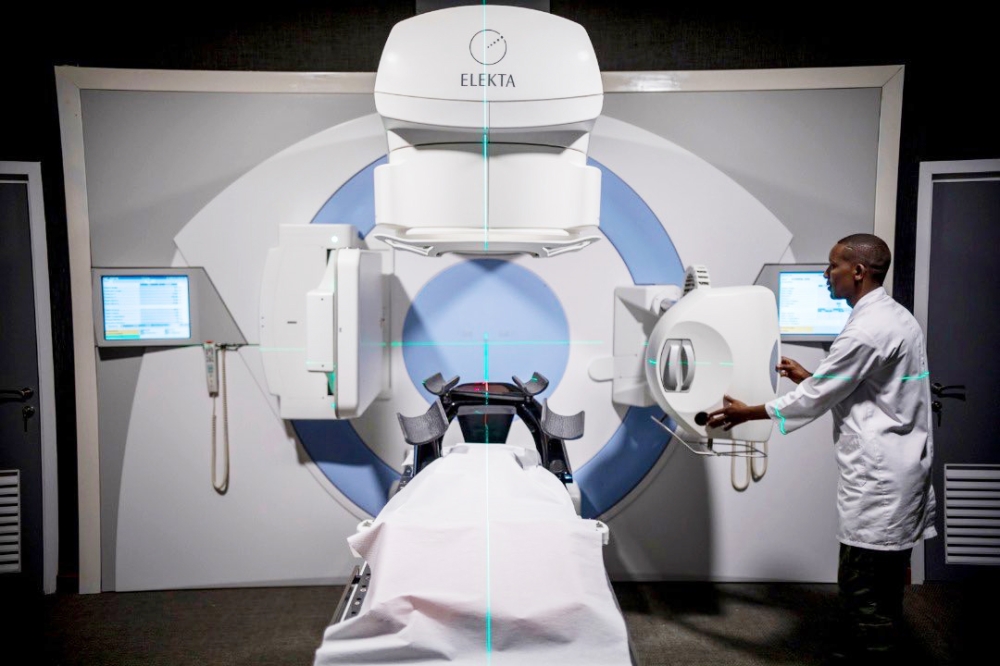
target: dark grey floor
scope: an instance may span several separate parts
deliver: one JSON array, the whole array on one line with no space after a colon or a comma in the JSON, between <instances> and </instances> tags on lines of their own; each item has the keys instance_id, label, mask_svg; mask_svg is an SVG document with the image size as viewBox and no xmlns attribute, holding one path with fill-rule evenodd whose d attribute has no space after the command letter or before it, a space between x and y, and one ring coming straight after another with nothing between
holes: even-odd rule
<instances>
[{"instance_id":1,"label":"dark grey floor","mask_svg":"<svg viewBox=\"0 0 1000 666\"><path fill-rule=\"evenodd\" d=\"M91 665L182 666L186 665L255 666L308 666L338 603L342 587L285 587L265 588L52 595L25 601L6 600L0 635L0 663L50 666ZM837 601L835 584L796 584L618 583L614 585L640 666L706 664L765 665L826 664L836 640ZM979 664L994 660L979 653L992 646L997 616L997 585L927 583L908 588L905 599L907 649L902 660L905 666Z\"/></svg>"}]
</instances>

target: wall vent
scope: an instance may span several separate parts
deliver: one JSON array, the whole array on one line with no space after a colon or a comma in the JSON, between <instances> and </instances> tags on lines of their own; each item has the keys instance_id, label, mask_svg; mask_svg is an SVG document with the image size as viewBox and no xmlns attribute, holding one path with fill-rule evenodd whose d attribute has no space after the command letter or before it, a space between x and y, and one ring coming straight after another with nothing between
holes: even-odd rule
<instances>
[{"instance_id":1,"label":"wall vent","mask_svg":"<svg viewBox=\"0 0 1000 666\"><path fill-rule=\"evenodd\" d=\"M947 564L1000 565L1000 465L945 465L944 491L945 559Z\"/></svg>"},{"instance_id":2,"label":"wall vent","mask_svg":"<svg viewBox=\"0 0 1000 666\"><path fill-rule=\"evenodd\" d=\"M18 470L0 470L0 574L11 573L19 573L21 569L21 525L20 476Z\"/></svg>"}]
</instances>

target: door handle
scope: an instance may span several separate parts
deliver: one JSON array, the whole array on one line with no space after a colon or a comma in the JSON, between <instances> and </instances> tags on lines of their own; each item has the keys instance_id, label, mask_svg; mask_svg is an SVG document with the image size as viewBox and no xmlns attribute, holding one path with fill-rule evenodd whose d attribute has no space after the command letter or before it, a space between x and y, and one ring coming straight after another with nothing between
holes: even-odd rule
<instances>
[{"instance_id":1,"label":"door handle","mask_svg":"<svg viewBox=\"0 0 1000 666\"><path fill-rule=\"evenodd\" d=\"M931 391L934 396L938 398L951 398L965 401L966 397L964 392L965 390L965 385L953 385L945 386L936 382L931 385ZM948 391L960 391L960 393L948 393Z\"/></svg>"},{"instance_id":2,"label":"door handle","mask_svg":"<svg viewBox=\"0 0 1000 666\"><path fill-rule=\"evenodd\" d=\"M29 387L25 387L21 389L0 389L0 397L9 397L21 400L26 400L30 398L34 395L34 391Z\"/></svg>"},{"instance_id":3,"label":"door handle","mask_svg":"<svg viewBox=\"0 0 1000 666\"><path fill-rule=\"evenodd\" d=\"M28 423L29 419L33 417L36 411L35 408L29 405L24 405L22 408L22 416L24 428L24 432L28 432Z\"/></svg>"}]
</instances>

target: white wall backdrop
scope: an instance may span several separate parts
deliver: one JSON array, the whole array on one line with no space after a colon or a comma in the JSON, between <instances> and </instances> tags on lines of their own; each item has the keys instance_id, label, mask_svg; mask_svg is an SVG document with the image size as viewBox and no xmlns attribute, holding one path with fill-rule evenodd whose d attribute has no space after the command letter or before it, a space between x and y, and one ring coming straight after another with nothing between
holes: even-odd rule
<instances>
[{"instance_id":1,"label":"white wall backdrop","mask_svg":"<svg viewBox=\"0 0 1000 666\"><path fill-rule=\"evenodd\" d=\"M275 75L235 82L224 73L113 72L59 68L70 224L90 248L72 253L74 319L90 305L90 266L202 266L249 346L226 355L231 472L230 490L222 496L211 487L211 413L200 346L143 353L134 381L97 384L97 401L118 425L97 429L95 411L80 403L81 591L344 582L355 564L344 540L371 511L382 468L399 472L405 448L394 414L420 414L428 404L402 345L391 350L391 398L378 401L350 426L370 458L355 469L309 456L320 444L300 441L293 424L281 421L263 375L257 327L264 258L282 223L310 223L339 190L385 155L385 139L370 96L372 75L348 75ZM606 80L605 111L592 134L590 157L625 184L616 195L646 205L677 254L662 261L708 266L714 286L752 284L763 264L785 261L822 262L838 237L886 224L877 204L889 186L879 181L895 137L886 135L886 87L896 68L834 73L811 73L769 73L774 84L758 90L760 75L742 81L734 72L729 87L689 80L686 88L632 92L642 73ZM733 488L747 476L746 459L700 458L673 444L646 469L630 472L634 487L617 488L617 501L593 506L612 528L606 562L613 579L833 581L836 575L836 473L829 416L789 436L772 435L764 476L741 493ZM567 443L573 469L584 469L594 497L630 463L627 445L608 458L607 451L628 410L612 403L610 382L594 382L586 372L593 360L612 355L614 288L636 283L637 265L661 270L626 245L643 245L645 230L628 228L628 217L609 217L608 237L585 250L545 260L522 257L512 262L556 295L564 319L567 337L562 375L546 395L557 412L586 411L585 438ZM410 309L470 259L396 254L391 329L393 341L404 341L404 322ZM786 345L782 352L813 368L824 353L820 346ZM76 322L77 350L95 354L92 325ZM363 501L344 475L374 480ZM479 301L489 305L493 283L486 281ZM523 325L512 321L509 334L516 340ZM524 350L524 364L545 351ZM528 436L514 427L511 441ZM114 359L97 353L97 366Z\"/></svg>"}]
</instances>

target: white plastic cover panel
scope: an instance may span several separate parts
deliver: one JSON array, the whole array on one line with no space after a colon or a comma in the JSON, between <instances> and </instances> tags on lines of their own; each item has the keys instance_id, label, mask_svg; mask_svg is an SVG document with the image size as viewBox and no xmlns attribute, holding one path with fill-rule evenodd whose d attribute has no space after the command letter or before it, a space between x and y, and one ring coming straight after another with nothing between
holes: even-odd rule
<instances>
[{"instance_id":1,"label":"white plastic cover panel","mask_svg":"<svg viewBox=\"0 0 1000 666\"><path fill-rule=\"evenodd\" d=\"M751 405L767 402L776 396L777 376L774 367L779 359L780 343L774 292L759 286L717 288L705 287L695 289L686 294L663 315L650 335L645 364L647 383L657 403L686 431L700 437L755 442L768 441L772 430L771 420L748 421L729 430L709 429L696 423L696 415L722 407L723 395L729 395Z\"/></svg>"},{"instance_id":2,"label":"white plastic cover panel","mask_svg":"<svg viewBox=\"0 0 1000 666\"><path fill-rule=\"evenodd\" d=\"M270 250L265 268L261 300L261 356L270 393L279 396L280 416L285 419L333 419L358 417L381 391L387 347L381 252L360 249L356 230L350 225L281 225L280 246Z\"/></svg>"}]
</instances>

